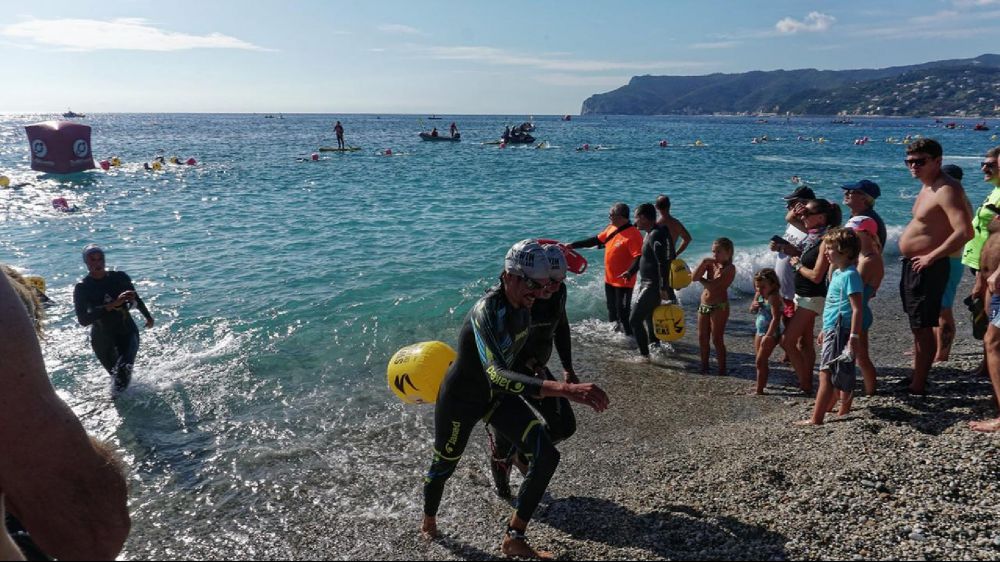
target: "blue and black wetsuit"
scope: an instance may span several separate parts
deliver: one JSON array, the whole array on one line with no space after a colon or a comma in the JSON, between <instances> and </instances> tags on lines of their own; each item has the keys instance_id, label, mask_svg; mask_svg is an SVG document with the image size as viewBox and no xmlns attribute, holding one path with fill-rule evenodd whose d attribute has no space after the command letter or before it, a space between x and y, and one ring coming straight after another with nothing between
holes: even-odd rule
<instances>
[{"instance_id":1,"label":"blue and black wetsuit","mask_svg":"<svg viewBox=\"0 0 1000 562\"><path fill-rule=\"evenodd\" d=\"M669 283L669 270L671 261L675 255L673 240L666 226L656 226L645 237L640 257L629 270L633 275L637 270L640 276L639 289L631 314L632 330L642 356L649 356L649 342L655 338L652 322L652 314L661 301L660 290L667 290L669 300L676 300L675 294Z\"/></svg>"},{"instance_id":2,"label":"blue and black wetsuit","mask_svg":"<svg viewBox=\"0 0 1000 562\"><path fill-rule=\"evenodd\" d=\"M131 378L132 369L139 347L139 330L132 318L127 304L113 310L105 310L104 305L115 301L122 292L136 290L128 274L118 271L108 271L104 278L98 279L88 276L75 286L74 301L77 318L81 326L91 326L91 345L100 362L122 388L127 385ZM146 319L152 318L146 306L138 296L135 301L136 306Z\"/></svg>"},{"instance_id":3,"label":"blue and black wetsuit","mask_svg":"<svg viewBox=\"0 0 1000 562\"><path fill-rule=\"evenodd\" d=\"M424 514L436 517L447 480L453 473L464 451L475 424L480 420L486 421L498 433L514 444L529 460L529 469L518 495L517 516L526 521L530 520L559 462L559 456L545 428L520 397L525 396L539 397L543 380L513 370L515 360L528 338L531 320L530 311L524 308L515 308L507 301L502 283L478 301L469 314L460 332L458 354L440 387L435 410L435 440L433 461L425 479L424 494Z\"/></svg>"}]
</instances>

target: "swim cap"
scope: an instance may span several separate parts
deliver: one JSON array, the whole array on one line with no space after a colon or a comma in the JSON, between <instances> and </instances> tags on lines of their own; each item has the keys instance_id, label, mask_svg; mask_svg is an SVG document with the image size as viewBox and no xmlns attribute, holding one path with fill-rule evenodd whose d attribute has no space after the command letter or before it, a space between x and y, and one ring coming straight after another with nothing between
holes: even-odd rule
<instances>
[{"instance_id":1,"label":"swim cap","mask_svg":"<svg viewBox=\"0 0 1000 562\"><path fill-rule=\"evenodd\" d=\"M538 280L549 280L552 268L544 248L535 241L530 239L526 239L514 244L506 254L504 262L504 272L527 278Z\"/></svg>"},{"instance_id":2,"label":"swim cap","mask_svg":"<svg viewBox=\"0 0 1000 562\"><path fill-rule=\"evenodd\" d=\"M872 218L865 216L857 216L849 218L844 227L855 231L864 231L876 238L878 237L878 229L877 222Z\"/></svg>"},{"instance_id":3,"label":"swim cap","mask_svg":"<svg viewBox=\"0 0 1000 562\"><path fill-rule=\"evenodd\" d=\"M88 244L82 251L82 257L85 262L90 254L94 253L98 253L105 254L104 250L96 244Z\"/></svg>"},{"instance_id":4,"label":"swim cap","mask_svg":"<svg viewBox=\"0 0 1000 562\"><path fill-rule=\"evenodd\" d=\"M546 244L543 248L549 261L550 269L549 278L560 281L565 279L567 275L567 260L560 246L556 244Z\"/></svg>"}]
</instances>

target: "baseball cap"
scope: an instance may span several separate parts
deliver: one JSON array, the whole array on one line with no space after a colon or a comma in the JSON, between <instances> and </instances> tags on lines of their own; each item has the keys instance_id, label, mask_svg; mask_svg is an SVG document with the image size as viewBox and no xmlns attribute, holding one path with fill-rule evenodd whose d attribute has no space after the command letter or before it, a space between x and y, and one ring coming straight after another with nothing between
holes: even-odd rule
<instances>
[{"instance_id":1,"label":"baseball cap","mask_svg":"<svg viewBox=\"0 0 1000 562\"><path fill-rule=\"evenodd\" d=\"M784 196L784 200L788 201L797 200L815 200L816 196L813 190L808 186L804 185L795 189L791 194Z\"/></svg>"},{"instance_id":2,"label":"baseball cap","mask_svg":"<svg viewBox=\"0 0 1000 562\"><path fill-rule=\"evenodd\" d=\"M85 261L90 254L94 253L98 253L105 254L104 250L96 244L89 244L83 248L82 253L82 257Z\"/></svg>"},{"instance_id":3,"label":"baseball cap","mask_svg":"<svg viewBox=\"0 0 1000 562\"><path fill-rule=\"evenodd\" d=\"M941 171L945 173L953 178L957 180L961 180L964 175L962 168L954 164L950 164L942 166Z\"/></svg>"},{"instance_id":4,"label":"baseball cap","mask_svg":"<svg viewBox=\"0 0 1000 562\"><path fill-rule=\"evenodd\" d=\"M872 218L865 216L856 216L850 218L845 224L845 228L846 228L856 231L863 231L868 233L878 239L878 226L876 221Z\"/></svg>"},{"instance_id":5,"label":"baseball cap","mask_svg":"<svg viewBox=\"0 0 1000 562\"><path fill-rule=\"evenodd\" d=\"M855 183L842 185L842 189L847 190L854 190L861 191L874 199L879 197L881 193L878 184L867 179L863 179Z\"/></svg>"},{"instance_id":6,"label":"baseball cap","mask_svg":"<svg viewBox=\"0 0 1000 562\"><path fill-rule=\"evenodd\" d=\"M567 261L562 249L558 244L548 244L543 246L550 265L550 272L549 276L551 279L564 280L567 274Z\"/></svg>"},{"instance_id":7,"label":"baseball cap","mask_svg":"<svg viewBox=\"0 0 1000 562\"><path fill-rule=\"evenodd\" d=\"M532 279L550 279L552 268L547 254L544 248L534 240L526 239L515 243L506 254L504 262L504 271L519 276Z\"/></svg>"}]
</instances>

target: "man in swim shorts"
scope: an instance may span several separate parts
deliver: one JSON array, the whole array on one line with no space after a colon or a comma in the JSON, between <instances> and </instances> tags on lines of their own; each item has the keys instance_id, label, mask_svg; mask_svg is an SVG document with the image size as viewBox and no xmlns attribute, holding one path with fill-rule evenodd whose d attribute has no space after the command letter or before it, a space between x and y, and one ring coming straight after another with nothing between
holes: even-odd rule
<instances>
[{"instance_id":1,"label":"man in swim shorts","mask_svg":"<svg viewBox=\"0 0 1000 562\"><path fill-rule=\"evenodd\" d=\"M647 232L643 242L640 259L636 260L630 269L623 274L623 278L631 278L638 272L640 276L640 288L631 315L632 330L642 357L649 359L649 343L655 339L655 334L652 329L652 316L655 309L664 300L676 301L676 297L669 283L670 256L673 252L673 245L669 229L665 226L656 226L656 208L650 203L642 203L635 212L636 227Z\"/></svg>"},{"instance_id":2,"label":"man in swim shorts","mask_svg":"<svg viewBox=\"0 0 1000 562\"><path fill-rule=\"evenodd\" d=\"M972 238L971 213L961 184L940 170L943 152L940 144L932 139L924 138L907 145L905 162L913 177L921 181L922 187L912 209L913 218L903 231L899 243L903 263L900 290L904 311L908 314L915 343L913 372L908 391L914 394L926 394L926 381L938 348L933 328L937 326L941 308L941 296L945 291L950 273L949 256L961 251L966 242Z\"/></svg>"},{"instance_id":3,"label":"man in swim shorts","mask_svg":"<svg viewBox=\"0 0 1000 562\"><path fill-rule=\"evenodd\" d=\"M629 270L633 263L642 253L642 235L629 220L629 207L624 203L616 203L609 211L610 224L597 236L571 243L570 248L605 247L604 263L605 267L605 290L609 321L615 324L615 331L623 331L626 336L634 335L630 322L630 311L635 278L623 278L622 274Z\"/></svg>"},{"instance_id":4,"label":"man in swim shorts","mask_svg":"<svg viewBox=\"0 0 1000 562\"><path fill-rule=\"evenodd\" d=\"M342 150L345 149L344 134L344 129L340 121L337 121L334 127L338 148Z\"/></svg>"},{"instance_id":5,"label":"man in swim shorts","mask_svg":"<svg viewBox=\"0 0 1000 562\"><path fill-rule=\"evenodd\" d=\"M551 265L551 281L541 292L531 308L531 326L527 341L515 361L515 371L535 376L544 380L556 380L547 366L554 348L558 353L563 369L563 380L568 383L579 383L572 364L570 328L566 312L567 289L564 282L567 272L566 259L558 244L543 245ZM525 397L532 409L539 413L546 426L553 443L558 444L573 435L576 430L576 421L569 401L565 398L547 398L539 400ZM509 476L511 467L513 445L500 434L495 435L487 429L492 454L491 469L497 494L502 498L510 498ZM522 462L518 466L527 464Z\"/></svg>"},{"instance_id":6,"label":"man in swim shorts","mask_svg":"<svg viewBox=\"0 0 1000 562\"><path fill-rule=\"evenodd\" d=\"M949 277L945 290L942 295L942 301L938 327L934 329L937 345L937 352L933 362L941 362L949 360L951 350L956 334L956 325L953 310L958 287L961 281L964 271L964 267L962 263L962 251L955 253L947 258L950 266ZM946 174L958 182L962 181L964 174L961 168L953 164L942 166L942 172ZM971 204L967 202L971 214L972 211Z\"/></svg>"},{"instance_id":7,"label":"man in swim shorts","mask_svg":"<svg viewBox=\"0 0 1000 562\"><path fill-rule=\"evenodd\" d=\"M982 246L978 260L981 267L978 272L977 287L982 287L983 293L977 295L985 298L988 302L989 324L984 339L987 369L992 388L994 403L1000 408L998 400L1000 396L1000 234L1000 215L995 214L987 227L988 237ZM969 422L970 429L982 432L1000 432L1000 414L998 417Z\"/></svg>"},{"instance_id":8,"label":"man in swim shorts","mask_svg":"<svg viewBox=\"0 0 1000 562\"><path fill-rule=\"evenodd\" d=\"M554 446L547 430L521 398L527 396L538 398L561 397L590 406L596 411L604 411L608 405L608 397L604 391L592 383L574 384L541 379L513 370L515 361L527 340L531 323L531 308L541 293L551 282L551 266L544 249L534 240L523 240L512 247L506 255L499 285L491 290L474 305L459 334L458 355L442 381L435 408L435 435L433 460L424 481L424 514L421 530L426 538L439 538L436 518L446 483L459 462L476 423L482 419L513 444L529 460L529 467L518 494L516 510L509 521L500 549L505 555L538 558L550 557L548 553L536 551L527 544L525 530L558 464L560 455Z\"/></svg>"},{"instance_id":9,"label":"man in swim shorts","mask_svg":"<svg viewBox=\"0 0 1000 562\"><path fill-rule=\"evenodd\" d=\"M692 241L692 237L681 221L675 217L671 215L671 203L669 197L665 195L659 195L655 201L655 205L659 216L656 222L657 226L667 226L676 251L669 256L671 260L675 259L681 255ZM682 240L679 246L676 245L678 239Z\"/></svg>"},{"instance_id":10,"label":"man in swim shorts","mask_svg":"<svg viewBox=\"0 0 1000 562\"><path fill-rule=\"evenodd\" d=\"M130 313L132 306L137 307L146 320L145 326L148 330L154 326L154 319L138 294L129 276L123 271L107 271L105 263L105 253L99 246L92 244L84 248L82 255L89 273L74 289L74 301L77 318L81 326L91 326L91 345L101 364L113 378L113 394L117 395L128 387L131 380L135 358L139 349L139 331Z\"/></svg>"}]
</instances>

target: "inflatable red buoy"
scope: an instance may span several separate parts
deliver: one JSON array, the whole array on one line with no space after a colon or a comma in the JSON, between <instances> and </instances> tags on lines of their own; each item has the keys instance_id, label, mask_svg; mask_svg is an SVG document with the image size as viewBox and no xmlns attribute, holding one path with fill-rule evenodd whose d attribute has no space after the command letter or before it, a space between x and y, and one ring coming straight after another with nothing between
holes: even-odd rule
<instances>
[{"instance_id":1,"label":"inflatable red buoy","mask_svg":"<svg viewBox=\"0 0 1000 562\"><path fill-rule=\"evenodd\" d=\"M659 146L664 148L668 146L668 142L666 140L662 140L659 142Z\"/></svg>"},{"instance_id":2,"label":"inflatable red buoy","mask_svg":"<svg viewBox=\"0 0 1000 562\"><path fill-rule=\"evenodd\" d=\"M544 245L550 244L554 244L559 247L567 261L567 270L576 274L581 274L585 272L588 266L587 260L579 253L574 249L563 243L556 240L548 239L538 239L537 242Z\"/></svg>"},{"instance_id":3,"label":"inflatable red buoy","mask_svg":"<svg viewBox=\"0 0 1000 562\"><path fill-rule=\"evenodd\" d=\"M311 160L314 161L319 161L319 154L317 153L312 153L311 156Z\"/></svg>"},{"instance_id":4,"label":"inflatable red buoy","mask_svg":"<svg viewBox=\"0 0 1000 562\"><path fill-rule=\"evenodd\" d=\"M189 158L186 162L187 165L193 166L197 164L197 161L193 158Z\"/></svg>"},{"instance_id":5,"label":"inflatable red buoy","mask_svg":"<svg viewBox=\"0 0 1000 562\"><path fill-rule=\"evenodd\" d=\"M79 172L95 168L91 150L91 127L68 121L50 121L26 126L26 131L31 151L31 169L42 173L66 174Z\"/></svg>"},{"instance_id":6,"label":"inflatable red buoy","mask_svg":"<svg viewBox=\"0 0 1000 562\"><path fill-rule=\"evenodd\" d=\"M62 212L70 212L71 210L70 206L65 198L60 197L52 200L52 205L55 210Z\"/></svg>"},{"instance_id":7,"label":"inflatable red buoy","mask_svg":"<svg viewBox=\"0 0 1000 562\"><path fill-rule=\"evenodd\" d=\"M99 163L102 170L107 171L110 169L110 162L107 160L103 160Z\"/></svg>"}]
</instances>

